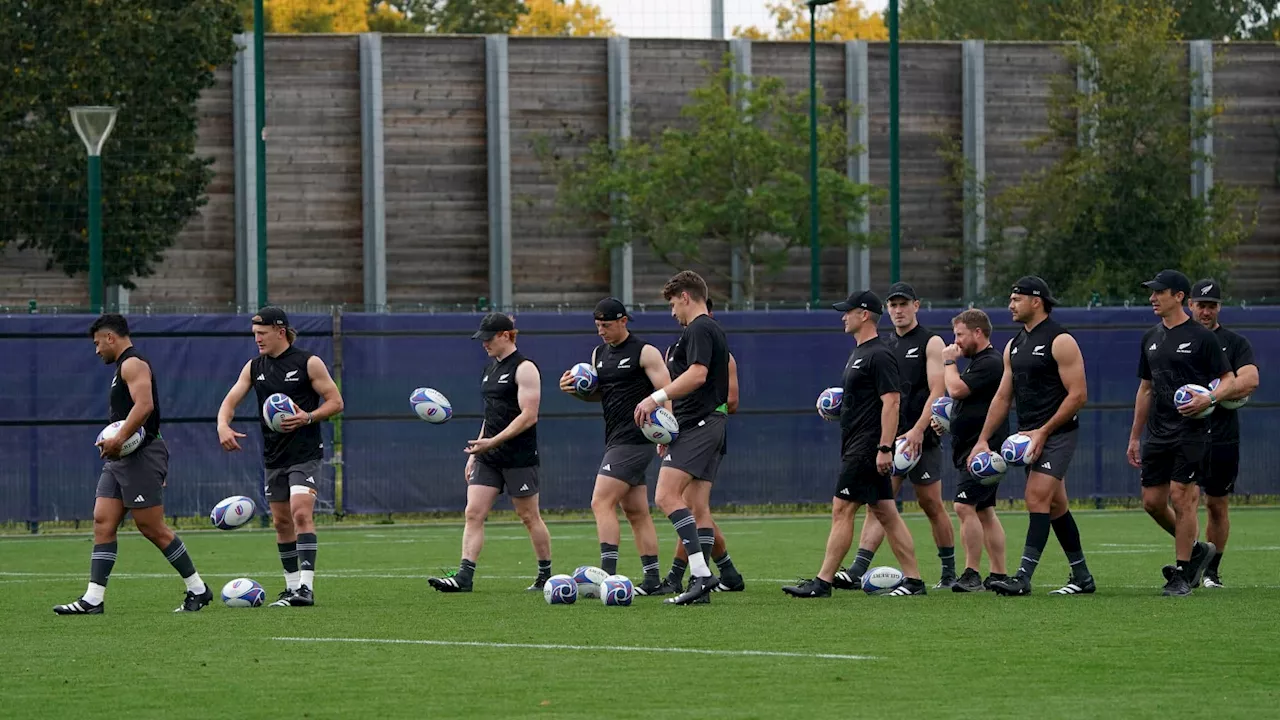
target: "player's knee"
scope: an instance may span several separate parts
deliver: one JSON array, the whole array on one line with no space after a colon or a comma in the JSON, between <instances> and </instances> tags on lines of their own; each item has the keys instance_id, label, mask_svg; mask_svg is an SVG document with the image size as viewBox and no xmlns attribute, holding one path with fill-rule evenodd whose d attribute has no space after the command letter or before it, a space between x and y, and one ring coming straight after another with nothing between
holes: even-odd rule
<instances>
[{"instance_id":1,"label":"player's knee","mask_svg":"<svg viewBox=\"0 0 1280 720\"><path fill-rule=\"evenodd\" d=\"M488 510L482 507L468 504L464 512L464 518L467 523L482 523L487 519Z\"/></svg>"},{"instance_id":2,"label":"player's knee","mask_svg":"<svg viewBox=\"0 0 1280 720\"><path fill-rule=\"evenodd\" d=\"M681 494L668 488L660 487L655 493L655 502L664 513L668 515L681 507L686 505Z\"/></svg>"},{"instance_id":3,"label":"player's knee","mask_svg":"<svg viewBox=\"0 0 1280 720\"><path fill-rule=\"evenodd\" d=\"M967 521L977 519L977 513L973 506L957 502L954 506L954 510L957 516L963 521Z\"/></svg>"},{"instance_id":4,"label":"player's knee","mask_svg":"<svg viewBox=\"0 0 1280 720\"><path fill-rule=\"evenodd\" d=\"M167 536L172 534L162 519L158 522L138 521L135 518L135 523L141 535L145 538L154 543L166 539Z\"/></svg>"},{"instance_id":5,"label":"player's knee","mask_svg":"<svg viewBox=\"0 0 1280 720\"><path fill-rule=\"evenodd\" d=\"M516 508L517 515L526 527L533 527L541 522L540 514L537 506L522 504Z\"/></svg>"},{"instance_id":6,"label":"player's knee","mask_svg":"<svg viewBox=\"0 0 1280 720\"><path fill-rule=\"evenodd\" d=\"M1206 496L1206 506L1209 516L1216 520L1220 521L1227 518L1229 505L1227 496L1215 497L1217 496Z\"/></svg>"},{"instance_id":7,"label":"player's knee","mask_svg":"<svg viewBox=\"0 0 1280 720\"><path fill-rule=\"evenodd\" d=\"M286 536L295 532L293 519L291 513L273 513L272 518L274 528L278 534L286 535Z\"/></svg>"},{"instance_id":8,"label":"player's knee","mask_svg":"<svg viewBox=\"0 0 1280 720\"><path fill-rule=\"evenodd\" d=\"M1149 514L1154 515L1163 513L1168 505L1168 500L1164 497L1152 495L1144 495L1143 500L1143 506L1145 511Z\"/></svg>"},{"instance_id":9,"label":"player's knee","mask_svg":"<svg viewBox=\"0 0 1280 720\"><path fill-rule=\"evenodd\" d=\"M597 516L615 512L616 503L612 498L602 495L597 494L592 497L591 506L593 513Z\"/></svg>"}]
</instances>

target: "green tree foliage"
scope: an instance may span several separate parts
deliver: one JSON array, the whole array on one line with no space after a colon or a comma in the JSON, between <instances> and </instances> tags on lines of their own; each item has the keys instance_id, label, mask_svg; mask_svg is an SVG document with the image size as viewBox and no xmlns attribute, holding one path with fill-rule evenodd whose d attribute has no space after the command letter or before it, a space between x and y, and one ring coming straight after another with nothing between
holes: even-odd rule
<instances>
[{"instance_id":1,"label":"green tree foliage","mask_svg":"<svg viewBox=\"0 0 1280 720\"><path fill-rule=\"evenodd\" d=\"M521 15L527 12L527 8L521 0L422 0L421 17L428 31L445 34L508 34L518 22Z\"/></svg>"},{"instance_id":2,"label":"green tree foliage","mask_svg":"<svg viewBox=\"0 0 1280 720\"><path fill-rule=\"evenodd\" d=\"M1185 49L1174 43L1176 15L1169 7L1137 7L1122 0L1093 0L1068 30L1065 38L1079 42L1065 48L1072 66L1081 67L1094 92L1079 93L1074 75L1055 78L1050 104L1050 133L1039 141L1064 147L1059 160L1045 172L1028 178L993 201L987 272L993 288L1007 287L1016 277L1029 273L1042 274L1067 302L1086 303L1094 293L1111 298L1135 297L1139 283L1164 267L1177 267L1192 276L1226 276L1229 250L1253 231L1257 210L1247 192L1219 182L1205 200L1190 195L1190 170L1199 156L1192 148L1192 139L1205 136L1210 119L1222 112L1217 106L1188 120L1187 99L1190 80L1178 61ZM1079 117L1085 118L1084 142L1078 142Z\"/></svg>"},{"instance_id":3,"label":"green tree foliage","mask_svg":"<svg viewBox=\"0 0 1280 720\"><path fill-rule=\"evenodd\" d=\"M901 18L903 39L925 40L985 39L995 41L1055 41L1067 39L1074 26L1071 17L1077 13L1092 13L1094 6L1103 7L1112 0L904 0ZM1280 0L1131 0L1131 6L1172 11L1174 36L1184 39L1270 39L1280 25Z\"/></svg>"},{"instance_id":4,"label":"green tree foliage","mask_svg":"<svg viewBox=\"0 0 1280 720\"><path fill-rule=\"evenodd\" d=\"M786 266L791 249L809 247L808 94L789 95L778 78L759 76L750 78L751 87L736 94L729 91L735 74L727 66L691 94L691 102L682 111L687 129L669 128L654 138L624 141L615 151L604 138L593 142L585 153L573 156L558 153L550 138L539 147L540 157L558 178L557 204L563 218L578 227L590 227L600 234L605 249L632 243L649 246L659 258L676 268L705 263L709 246L725 243L744 258L743 296L752 303L758 288L757 269L773 274ZM849 151L844 126L844 109L820 104L819 160L820 242L826 246L842 246L869 241L850 228L867 210L873 188L850 181L843 171ZM728 278L728 268L709 265L709 271Z\"/></svg>"},{"instance_id":5,"label":"green tree foliage","mask_svg":"<svg viewBox=\"0 0 1280 720\"><path fill-rule=\"evenodd\" d=\"M232 34L241 28L235 0L83 0L79 2L3 1L0 5L0 158L0 245L48 251L51 265L71 275L88 270L86 152L70 121L68 107L78 105L115 105L120 109L116 126L103 151L103 224L105 281L132 287L129 279L148 276L184 227L206 201L205 190L212 177L211 160L195 156L197 118L195 104L202 90L213 85L213 70L234 60Z\"/></svg>"}]
</instances>

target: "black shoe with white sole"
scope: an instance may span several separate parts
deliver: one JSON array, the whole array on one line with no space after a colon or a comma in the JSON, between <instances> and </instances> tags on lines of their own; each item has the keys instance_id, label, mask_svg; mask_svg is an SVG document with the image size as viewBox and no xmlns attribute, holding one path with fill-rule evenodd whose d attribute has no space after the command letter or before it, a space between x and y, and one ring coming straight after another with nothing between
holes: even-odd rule
<instances>
[{"instance_id":1,"label":"black shoe with white sole","mask_svg":"<svg viewBox=\"0 0 1280 720\"><path fill-rule=\"evenodd\" d=\"M1017 575L1003 579L991 582L991 589L999 595L1004 596L1023 596L1030 595L1032 590L1030 581L1024 576Z\"/></svg>"},{"instance_id":2,"label":"black shoe with white sole","mask_svg":"<svg viewBox=\"0 0 1280 720\"><path fill-rule=\"evenodd\" d=\"M889 597L900 596L913 596L917 595L922 596L927 594L926 586L921 579L907 578L898 587L893 590L882 594Z\"/></svg>"},{"instance_id":3,"label":"black shoe with white sole","mask_svg":"<svg viewBox=\"0 0 1280 720\"><path fill-rule=\"evenodd\" d=\"M971 568L966 568L959 578L949 587L953 592L960 593L965 593L982 592L986 590L983 584L982 578L978 572Z\"/></svg>"},{"instance_id":4,"label":"black shoe with white sole","mask_svg":"<svg viewBox=\"0 0 1280 720\"><path fill-rule=\"evenodd\" d=\"M293 593L289 600L290 605L294 607L309 607L314 605L314 598L312 590L305 584L300 586L298 590Z\"/></svg>"},{"instance_id":5,"label":"black shoe with white sole","mask_svg":"<svg viewBox=\"0 0 1280 720\"><path fill-rule=\"evenodd\" d=\"M175 609L174 612L196 612L207 606L212 601L213 595L210 588L206 585L204 592L199 594L189 591L186 592L182 605Z\"/></svg>"},{"instance_id":6,"label":"black shoe with white sole","mask_svg":"<svg viewBox=\"0 0 1280 720\"><path fill-rule=\"evenodd\" d=\"M105 602L94 604L90 603L82 597L72 603L54 606L53 611L59 615L73 615L104 614L105 610Z\"/></svg>"},{"instance_id":7,"label":"black shoe with white sole","mask_svg":"<svg viewBox=\"0 0 1280 720\"><path fill-rule=\"evenodd\" d=\"M294 594L293 590L287 588L279 593L277 600L269 604L269 607L292 607L290 600Z\"/></svg>"},{"instance_id":8,"label":"black shoe with white sole","mask_svg":"<svg viewBox=\"0 0 1280 720\"><path fill-rule=\"evenodd\" d=\"M1215 588L1220 589L1225 588L1219 573L1211 570L1205 572L1201 587L1208 588Z\"/></svg>"},{"instance_id":9,"label":"black shoe with white sole","mask_svg":"<svg viewBox=\"0 0 1280 720\"><path fill-rule=\"evenodd\" d=\"M1196 542L1192 551L1190 561L1191 567L1195 575L1187 580L1190 587L1199 586L1205 573L1216 554L1217 550L1216 546L1210 542Z\"/></svg>"},{"instance_id":10,"label":"black shoe with white sole","mask_svg":"<svg viewBox=\"0 0 1280 720\"><path fill-rule=\"evenodd\" d=\"M720 582L713 588L713 592L741 592L745 591L745 581L741 574L737 572L725 573L720 577Z\"/></svg>"},{"instance_id":11,"label":"black shoe with white sole","mask_svg":"<svg viewBox=\"0 0 1280 720\"><path fill-rule=\"evenodd\" d=\"M1051 595L1068 595L1091 594L1096 593L1096 584L1091 574L1083 579L1070 578L1065 585L1048 593Z\"/></svg>"},{"instance_id":12,"label":"black shoe with white sole","mask_svg":"<svg viewBox=\"0 0 1280 720\"><path fill-rule=\"evenodd\" d=\"M795 585L782 587L782 591L790 596L800 598L829 598L832 594L831 592L833 585L826 582L820 578L802 580Z\"/></svg>"},{"instance_id":13,"label":"black shoe with white sole","mask_svg":"<svg viewBox=\"0 0 1280 720\"><path fill-rule=\"evenodd\" d=\"M691 579L687 589L682 593L665 601L667 604L684 605L692 604L707 596L719 583L719 579L713 575L699 577L695 576Z\"/></svg>"},{"instance_id":14,"label":"black shoe with white sole","mask_svg":"<svg viewBox=\"0 0 1280 720\"><path fill-rule=\"evenodd\" d=\"M431 587L437 591L447 593L468 592L472 592L472 584L470 580L464 582L459 580L455 574L443 577L429 577L428 582Z\"/></svg>"},{"instance_id":15,"label":"black shoe with white sole","mask_svg":"<svg viewBox=\"0 0 1280 720\"><path fill-rule=\"evenodd\" d=\"M655 577L647 578L634 588L636 596L653 596L665 594L664 590L667 586Z\"/></svg>"},{"instance_id":16,"label":"black shoe with white sole","mask_svg":"<svg viewBox=\"0 0 1280 720\"><path fill-rule=\"evenodd\" d=\"M831 586L836 589L845 590L857 590L861 589L863 577L851 574L849 570L839 570L834 574Z\"/></svg>"},{"instance_id":17,"label":"black shoe with white sole","mask_svg":"<svg viewBox=\"0 0 1280 720\"><path fill-rule=\"evenodd\" d=\"M1175 572L1163 588L1162 595L1166 596L1183 597L1192 595L1192 588L1182 573Z\"/></svg>"}]
</instances>

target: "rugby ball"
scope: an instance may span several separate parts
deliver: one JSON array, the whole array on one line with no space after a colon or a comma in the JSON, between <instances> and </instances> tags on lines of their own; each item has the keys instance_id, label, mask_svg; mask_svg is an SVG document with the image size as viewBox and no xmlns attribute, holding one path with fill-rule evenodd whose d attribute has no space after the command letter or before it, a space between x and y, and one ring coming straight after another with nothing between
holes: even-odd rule
<instances>
[{"instance_id":1,"label":"rugby ball","mask_svg":"<svg viewBox=\"0 0 1280 720\"><path fill-rule=\"evenodd\" d=\"M440 392L431 388L415 388L409 399L410 404L416 415L421 419L433 424L441 424L447 422L452 417L452 409L450 401Z\"/></svg>"},{"instance_id":2,"label":"rugby ball","mask_svg":"<svg viewBox=\"0 0 1280 720\"><path fill-rule=\"evenodd\" d=\"M577 585L572 577L564 574L558 574L547 579L543 587L544 598L548 605L565 604L574 604L577 598Z\"/></svg>"},{"instance_id":3,"label":"rugby ball","mask_svg":"<svg viewBox=\"0 0 1280 720\"><path fill-rule=\"evenodd\" d=\"M658 445L670 445L679 435L679 425L674 415L665 408L660 407L651 413L646 422L640 427L647 439Z\"/></svg>"},{"instance_id":4,"label":"rugby ball","mask_svg":"<svg viewBox=\"0 0 1280 720\"><path fill-rule=\"evenodd\" d=\"M302 414L302 411L291 398L283 393L275 393L268 397L262 407L262 417L265 424L276 433L283 433L282 423L285 419Z\"/></svg>"},{"instance_id":5,"label":"rugby ball","mask_svg":"<svg viewBox=\"0 0 1280 720\"><path fill-rule=\"evenodd\" d=\"M246 607L258 607L262 605L265 599L265 591L259 583L251 579L245 578L237 578L225 584L221 592L221 599L226 606L235 608Z\"/></svg>"},{"instance_id":6,"label":"rugby ball","mask_svg":"<svg viewBox=\"0 0 1280 720\"><path fill-rule=\"evenodd\" d=\"M1238 399L1221 401L1217 404L1226 409L1234 410L1239 408L1248 403L1250 396L1246 396ZM1208 387L1211 391L1215 391L1220 383L1220 380L1215 378Z\"/></svg>"},{"instance_id":7,"label":"rugby ball","mask_svg":"<svg viewBox=\"0 0 1280 720\"><path fill-rule=\"evenodd\" d=\"M953 416L954 401L949 396L941 396L934 401L931 406L931 412L932 416L944 430L949 432Z\"/></svg>"},{"instance_id":8,"label":"rugby ball","mask_svg":"<svg viewBox=\"0 0 1280 720\"><path fill-rule=\"evenodd\" d=\"M223 530L232 530L241 526L249 521L255 514L255 505L251 499L245 496L232 496L221 501L214 507L210 514L211 523L217 528Z\"/></svg>"},{"instance_id":9,"label":"rugby ball","mask_svg":"<svg viewBox=\"0 0 1280 720\"><path fill-rule=\"evenodd\" d=\"M599 598L602 584L611 576L600 568L593 566L579 566L571 577L576 584L577 594L585 598Z\"/></svg>"},{"instance_id":10,"label":"rugby ball","mask_svg":"<svg viewBox=\"0 0 1280 720\"><path fill-rule=\"evenodd\" d=\"M145 437L145 430L140 427L134 434L123 443L120 452L120 457L126 456L132 453L138 449L142 443ZM113 438L117 435L124 424L124 420L111 423L101 430L97 437L96 443L104 440Z\"/></svg>"},{"instance_id":11,"label":"rugby ball","mask_svg":"<svg viewBox=\"0 0 1280 720\"><path fill-rule=\"evenodd\" d=\"M1180 387L1175 391L1173 400L1176 407L1181 407L1190 402L1194 395L1209 395L1211 391L1207 388L1197 384L1187 384ZM1190 417L1197 419L1201 419L1206 417L1214 411L1215 407L1212 404L1199 414Z\"/></svg>"},{"instance_id":12,"label":"rugby ball","mask_svg":"<svg viewBox=\"0 0 1280 720\"><path fill-rule=\"evenodd\" d=\"M600 588L600 598L604 606L631 606L634 595L634 587L629 578L621 575L612 575L605 578Z\"/></svg>"},{"instance_id":13,"label":"rugby ball","mask_svg":"<svg viewBox=\"0 0 1280 720\"><path fill-rule=\"evenodd\" d=\"M900 438L894 443L895 450L892 463L893 465L893 475L898 476L904 475L914 468L919 461L920 455L910 451L909 444L906 438Z\"/></svg>"},{"instance_id":14,"label":"rugby ball","mask_svg":"<svg viewBox=\"0 0 1280 720\"><path fill-rule=\"evenodd\" d=\"M1008 437L1002 444L1000 453L1007 465L1012 466L1024 466L1027 462L1026 453L1030 444L1030 440L1029 436L1020 433L1016 433Z\"/></svg>"},{"instance_id":15,"label":"rugby ball","mask_svg":"<svg viewBox=\"0 0 1280 720\"><path fill-rule=\"evenodd\" d=\"M974 456L969 466L969 472L974 478L978 479L981 484L989 486L998 484L1008 469L1008 465L1001 454L984 451Z\"/></svg>"},{"instance_id":16,"label":"rugby ball","mask_svg":"<svg viewBox=\"0 0 1280 720\"><path fill-rule=\"evenodd\" d=\"M598 383L598 375L589 363L577 363L571 368L569 372L572 382L575 395L581 398L585 398L589 396L597 389Z\"/></svg>"},{"instance_id":17,"label":"rugby ball","mask_svg":"<svg viewBox=\"0 0 1280 720\"><path fill-rule=\"evenodd\" d=\"M818 397L816 404L817 414L825 421L834 422L839 420L842 406L843 389L840 387L831 387L824 390Z\"/></svg>"},{"instance_id":18,"label":"rugby ball","mask_svg":"<svg viewBox=\"0 0 1280 720\"><path fill-rule=\"evenodd\" d=\"M899 587L904 582L904 575L899 569L883 566L870 569L862 576L862 588L865 593L872 595L878 595L888 593Z\"/></svg>"}]
</instances>

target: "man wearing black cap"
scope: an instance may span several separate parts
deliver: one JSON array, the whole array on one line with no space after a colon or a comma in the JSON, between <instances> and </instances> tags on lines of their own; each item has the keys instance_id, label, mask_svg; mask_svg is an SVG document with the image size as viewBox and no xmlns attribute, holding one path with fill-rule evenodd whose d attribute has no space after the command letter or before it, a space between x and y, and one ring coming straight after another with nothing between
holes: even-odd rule
<instances>
[{"instance_id":1,"label":"man wearing black cap","mask_svg":"<svg viewBox=\"0 0 1280 720\"><path fill-rule=\"evenodd\" d=\"M891 285L886 301L894 331L886 341L898 361L901 399L898 437L907 439L912 454L920 458L916 465L905 475L913 484L920 507L929 520L942 566L941 579L934 588L943 590L954 584L956 577L953 526L941 496L942 454L939 436L930 430L933 401L945 394L943 351L945 344L940 336L921 326L916 318L921 304L912 286L904 281ZM884 531L872 513L864 523L854 564L846 571L837 572L836 588L855 589L884 538ZM891 480L896 498L905 476L895 475Z\"/></svg>"},{"instance_id":2,"label":"man wearing black cap","mask_svg":"<svg viewBox=\"0 0 1280 720\"><path fill-rule=\"evenodd\" d=\"M1144 507L1157 524L1175 538L1176 569L1168 577L1162 593L1167 596L1189 596L1216 553L1214 544L1197 541L1199 492L1196 482L1207 473L1211 445L1210 420L1195 417L1206 411L1212 412L1221 397L1232 397L1234 374L1216 335L1191 319L1183 306L1192 289L1188 277L1175 270L1164 270L1143 285L1151 290L1150 303L1161 321L1144 334L1140 347L1138 373L1140 379L1127 453L1130 464L1140 469ZM1185 384L1209 385L1215 379L1220 380L1216 393L1192 396L1191 402L1175 405L1175 392ZM1175 508L1168 508L1171 497Z\"/></svg>"},{"instance_id":3,"label":"man wearing black cap","mask_svg":"<svg viewBox=\"0 0 1280 720\"><path fill-rule=\"evenodd\" d=\"M592 365L598 377L597 391L586 397L575 395L573 377L566 371L559 380L561 390L585 401L601 403L605 422L606 448L597 473L591 505L596 520L602 568L611 575L617 572L620 532L616 507L621 506L631 526L642 564L644 580L634 587L638 595L659 595L662 586L658 556L658 542L649 506L645 478L646 471L656 455L653 446L633 421L633 412L637 403L671 381L660 350L630 333L628 328L629 314L621 301L609 296L595 306L594 317L597 333L604 342L592 351Z\"/></svg>"},{"instance_id":4,"label":"man wearing black cap","mask_svg":"<svg viewBox=\"0 0 1280 720\"><path fill-rule=\"evenodd\" d=\"M477 560L483 548L485 519L500 494L507 492L518 515L528 531L538 565L537 575L528 590L540 590L551 575L551 538L539 510L539 461L536 426L540 402L540 375L538 367L516 348L516 331L513 320L503 313L494 312L486 315L471 338L481 340L485 353L492 359L483 372L481 389L484 405L484 417L478 439L469 441L465 452L469 455L464 472L468 486L461 559L458 571L452 575L428 578L429 585L440 592L471 592Z\"/></svg>"},{"instance_id":5,"label":"man wearing black cap","mask_svg":"<svg viewBox=\"0 0 1280 720\"><path fill-rule=\"evenodd\" d=\"M1030 595L1033 577L1052 529L1068 559L1072 574L1067 583L1049 594L1058 595L1091 594L1097 587L1088 569L1075 519L1070 512L1065 480L1077 443L1078 413L1087 401L1087 385L1083 358L1078 345L1069 332L1050 317L1056 303L1046 282L1035 275L1020 278L1011 289L1009 308L1013 320L1024 326L1004 350L1004 374L970 458L990 450L989 443L995 439L997 449L1004 439L992 437L1006 422L1012 400L1016 402L1018 432L1031 438L1025 454L1026 477L1025 500L1029 515L1029 527L1017 575L989 582L993 591L1008 596Z\"/></svg>"},{"instance_id":6,"label":"man wearing black cap","mask_svg":"<svg viewBox=\"0 0 1280 720\"><path fill-rule=\"evenodd\" d=\"M282 419L282 433L271 429L260 411L266 481L265 490L275 528L279 555L287 584L271 607L313 606L314 577L317 551L317 538L313 516L317 478L322 473L323 445L319 423L343 410L343 400L322 359L293 345L297 335L282 308L264 306L252 319L252 328L259 355L247 363L220 406L217 424L220 445L227 451L241 450L237 440L246 436L230 427L237 407L252 387L257 397L257 407L261 408L272 394L281 393L288 396L303 413Z\"/></svg>"},{"instance_id":7,"label":"man wearing black cap","mask_svg":"<svg viewBox=\"0 0 1280 720\"><path fill-rule=\"evenodd\" d=\"M840 411L842 469L833 494L832 524L822 565L816 577L781 589L790 596L803 598L830 597L834 577L853 542L856 510L863 505L879 520L905 576L904 582L889 594L894 596L923 595L927 592L917 567L912 538L896 509L890 475L899 419L900 386L898 364L892 352L878 336L876 326L884 310L880 299L870 291L861 291L832 306L841 313L845 333L853 336L857 344L844 369L842 402Z\"/></svg>"},{"instance_id":8,"label":"man wearing black cap","mask_svg":"<svg viewBox=\"0 0 1280 720\"><path fill-rule=\"evenodd\" d=\"M1197 482L1206 496L1207 519L1206 538L1217 549L1204 574L1202 585L1206 588L1223 588L1219 567L1228 541L1230 528L1228 496L1233 492L1239 465L1239 437L1238 403L1252 394L1259 384L1259 376L1250 342L1246 338L1218 324L1221 305L1221 284L1213 279L1203 279L1193 286L1189 304L1195 320L1216 335L1237 379L1229 397L1219 393L1220 404L1210 416L1211 452L1208 472ZM1166 565L1170 578L1174 568Z\"/></svg>"}]
</instances>

